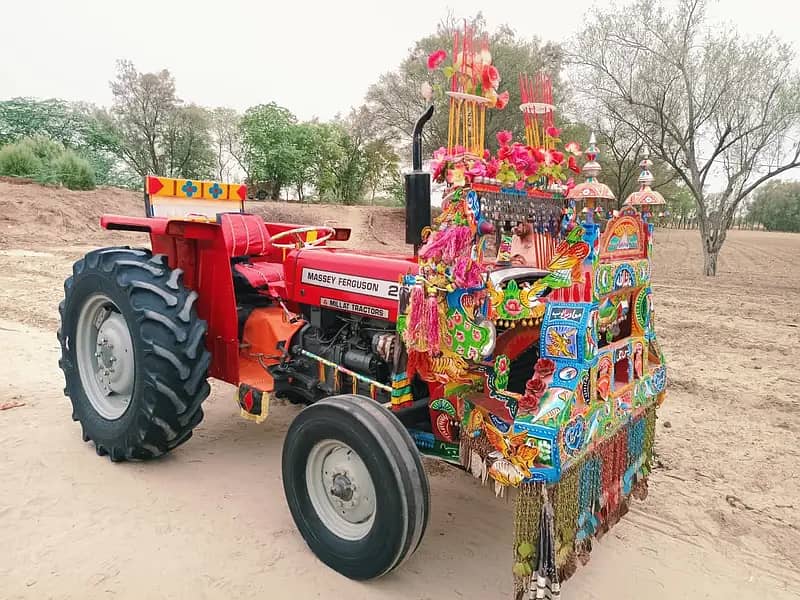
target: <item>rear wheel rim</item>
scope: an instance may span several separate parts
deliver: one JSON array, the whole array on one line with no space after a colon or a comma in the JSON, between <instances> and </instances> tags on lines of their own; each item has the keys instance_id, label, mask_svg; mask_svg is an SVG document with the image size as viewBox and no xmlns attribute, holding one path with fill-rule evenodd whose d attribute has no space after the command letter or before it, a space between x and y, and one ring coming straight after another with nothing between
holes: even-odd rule
<instances>
[{"instance_id":1,"label":"rear wheel rim","mask_svg":"<svg viewBox=\"0 0 800 600\"><path fill-rule=\"evenodd\" d=\"M355 541L362 539L368 535L374 523L376 511L376 496L375 487L371 476L361 457L348 445L336 440L322 440L312 447L307 459L305 473L307 490L314 510L324 526L336 536L346 540Z\"/></svg>"},{"instance_id":2,"label":"rear wheel rim","mask_svg":"<svg viewBox=\"0 0 800 600\"><path fill-rule=\"evenodd\" d=\"M76 326L75 347L78 369L82 385L87 398L94 409L102 418L111 421L116 420L123 416L129 407L133 391L135 368L132 338L125 319L116 305L105 294L97 293L87 298L80 310Z\"/></svg>"}]
</instances>

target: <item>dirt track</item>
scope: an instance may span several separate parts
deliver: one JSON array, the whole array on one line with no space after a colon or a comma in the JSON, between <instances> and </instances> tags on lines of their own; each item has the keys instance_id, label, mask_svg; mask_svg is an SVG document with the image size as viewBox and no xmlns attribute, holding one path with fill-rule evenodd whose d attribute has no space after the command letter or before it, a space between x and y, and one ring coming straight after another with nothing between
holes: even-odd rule
<instances>
[{"instance_id":1,"label":"dirt track","mask_svg":"<svg viewBox=\"0 0 800 600\"><path fill-rule=\"evenodd\" d=\"M190 442L162 460L145 464L113 464L96 456L71 420L58 362L56 307L72 262L92 246L145 241L98 231L95 222L107 200L111 211L139 213L139 195L104 191L83 195L0 183L0 404L13 399L26 405L0 412L0 598L21 598L310 598L506 599L510 593L512 506L458 471L430 464L433 499L431 523L419 551L399 570L377 582L359 585L331 572L315 559L295 530L284 501L280 478L280 451L283 434L297 407L277 406L261 427L238 419L231 386L215 382L203 422ZM654 272L656 327L667 354L670 377L668 399L660 413L657 438L658 459L646 503L635 503L627 517L595 546L592 560L566 584L566 599L701 598L800 598L800 393L800 315L800 236L733 231L726 242L716 280L701 278L697 232L658 231ZM335 218L342 224L362 228L368 217L356 209L317 207L303 213L298 206L266 205L272 215L302 222ZM373 217L376 230L401 232L397 211L382 210ZM363 228L355 239L357 247L388 248Z\"/></svg>"}]
</instances>

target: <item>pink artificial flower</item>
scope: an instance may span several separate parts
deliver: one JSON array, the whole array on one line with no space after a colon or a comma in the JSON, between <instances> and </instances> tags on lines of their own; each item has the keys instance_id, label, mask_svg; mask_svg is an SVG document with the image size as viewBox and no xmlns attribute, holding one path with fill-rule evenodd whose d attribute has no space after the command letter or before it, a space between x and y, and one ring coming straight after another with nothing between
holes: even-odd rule
<instances>
[{"instance_id":1,"label":"pink artificial flower","mask_svg":"<svg viewBox=\"0 0 800 600\"><path fill-rule=\"evenodd\" d=\"M492 65L484 65L482 72L482 83L484 90L492 89L496 89L500 82L500 75L498 69Z\"/></svg>"},{"instance_id":2,"label":"pink artificial flower","mask_svg":"<svg viewBox=\"0 0 800 600\"><path fill-rule=\"evenodd\" d=\"M512 131L504 130L497 133L496 137L499 145L502 146L508 145L511 141L513 137Z\"/></svg>"},{"instance_id":3,"label":"pink artificial flower","mask_svg":"<svg viewBox=\"0 0 800 600\"><path fill-rule=\"evenodd\" d=\"M549 126L545 131L546 135L552 138L557 138L559 137L561 133L559 129L553 126Z\"/></svg>"},{"instance_id":4,"label":"pink artificial flower","mask_svg":"<svg viewBox=\"0 0 800 600\"><path fill-rule=\"evenodd\" d=\"M499 168L498 159L493 159L488 161L486 167L486 176L491 178L495 178L497 174Z\"/></svg>"},{"instance_id":5,"label":"pink artificial flower","mask_svg":"<svg viewBox=\"0 0 800 600\"><path fill-rule=\"evenodd\" d=\"M580 173L580 168L577 163L575 156L569 156L568 163L568 168L572 171L576 173Z\"/></svg>"},{"instance_id":6,"label":"pink artificial flower","mask_svg":"<svg viewBox=\"0 0 800 600\"><path fill-rule=\"evenodd\" d=\"M481 177L485 176L486 172L486 168L483 162L479 161L475 161L467 172L466 175L471 182L475 177Z\"/></svg>"},{"instance_id":7,"label":"pink artificial flower","mask_svg":"<svg viewBox=\"0 0 800 600\"><path fill-rule=\"evenodd\" d=\"M515 188L518 190L523 190L525 186L525 180L523 179L519 179L515 184Z\"/></svg>"},{"instance_id":8,"label":"pink artificial flower","mask_svg":"<svg viewBox=\"0 0 800 600\"><path fill-rule=\"evenodd\" d=\"M581 151L580 145L576 142L572 141L565 145L565 150L572 154L576 156L580 155Z\"/></svg>"},{"instance_id":9,"label":"pink artificial flower","mask_svg":"<svg viewBox=\"0 0 800 600\"><path fill-rule=\"evenodd\" d=\"M444 61L447 55L445 50L437 50L429 55L427 61L428 69L432 70L438 68Z\"/></svg>"},{"instance_id":10,"label":"pink artificial flower","mask_svg":"<svg viewBox=\"0 0 800 600\"><path fill-rule=\"evenodd\" d=\"M535 175L538 169L538 164L534 160L530 160L524 170L524 174L527 178Z\"/></svg>"},{"instance_id":11,"label":"pink artificial flower","mask_svg":"<svg viewBox=\"0 0 800 600\"><path fill-rule=\"evenodd\" d=\"M509 98L509 93L510 92L506 91L498 95L496 106L497 110L502 110L508 104Z\"/></svg>"},{"instance_id":12,"label":"pink artificial flower","mask_svg":"<svg viewBox=\"0 0 800 600\"><path fill-rule=\"evenodd\" d=\"M575 187L575 183L573 178L571 177L567 180L566 184L567 192L571 190Z\"/></svg>"},{"instance_id":13,"label":"pink artificial flower","mask_svg":"<svg viewBox=\"0 0 800 600\"><path fill-rule=\"evenodd\" d=\"M458 156L462 155L466 153L466 149L464 146L458 145L456 146L455 146L453 150L453 154L454 156Z\"/></svg>"},{"instance_id":14,"label":"pink artificial flower","mask_svg":"<svg viewBox=\"0 0 800 600\"><path fill-rule=\"evenodd\" d=\"M447 149L444 147L440 147L440 148L434 151L432 157L433 155L433 159L437 160L441 160L447 156Z\"/></svg>"},{"instance_id":15,"label":"pink artificial flower","mask_svg":"<svg viewBox=\"0 0 800 600\"><path fill-rule=\"evenodd\" d=\"M546 149L542 152L544 157L544 162L546 166L552 166L554 163L553 151L548 149Z\"/></svg>"},{"instance_id":16,"label":"pink artificial flower","mask_svg":"<svg viewBox=\"0 0 800 600\"><path fill-rule=\"evenodd\" d=\"M504 145L499 148L497 155L498 160L506 160L512 156L512 151L511 147L507 145Z\"/></svg>"}]
</instances>

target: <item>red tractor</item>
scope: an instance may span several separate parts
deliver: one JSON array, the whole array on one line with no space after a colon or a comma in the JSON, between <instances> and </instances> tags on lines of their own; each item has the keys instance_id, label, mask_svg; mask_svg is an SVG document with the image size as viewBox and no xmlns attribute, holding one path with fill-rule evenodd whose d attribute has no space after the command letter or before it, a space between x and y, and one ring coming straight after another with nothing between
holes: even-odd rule
<instances>
[{"instance_id":1,"label":"red tractor","mask_svg":"<svg viewBox=\"0 0 800 600\"><path fill-rule=\"evenodd\" d=\"M156 458L186 442L203 417L202 403L209 394L208 376L238 385L241 412L256 421L265 419L271 393L308 405L287 433L283 456L283 479L287 499L296 524L315 553L331 567L352 578L369 579L390 571L414 552L422 538L428 518L429 488L415 443L406 428L428 419L428 397L425 384L413 383L414 402L399 410L391 410L392 365L400 348L396 326L400 279L417 268L415 257L365 253L327 246L328 240L347 241L351 231L322 225L309 227L263 221L262 217L244 213L245 186L152 177L146 178L145 217L106 215L100 221L105 230L141 231L150 235L151 250L116 246L92 251L75 264L60 305L62 368L75 419L81 423L84 441L94 441L97 453L118 461ZM428 173L411 174L410 242L415 244L430 215Z\"/></svg>"},{"instance_id":2,"label":"red tractor","mask_svg":"<svg viewBox=\"0 0 800 600\"><path fill-rule=\"evenodd\" d=\"M329 566L352 579L371 579L393 570L414 552L423 537L429 514L429 485L420 460L421 452L467 468L476 478L493 482L496 495L517 487L514 573L517 591L556 589L591 549L591 538L616 523L632 499L646 496L657 409L665 395L666 367L655 333L650 283L653 226L636 206L655 203L648 160L643 161L642 188L617 211L608 210L614 194L595 178L600 170L593 138L586 150L585 182L570 190L544 177L517 185L473 174L487 161L483 152L458 152L439 161L435 176L449 181L442 213L431 228L430 175L422 170L421 129L433 112L432 106L416 123L412 172L406 175L406 242L415 246L414 256L369 253L328 246L329 241L347 241L351 231L324 225L306 227L270 222L244 212L245 186L147 177L144 217L103 216L103 228L149 233L152 250L113 247L92 251L75 264L61 304L61 367L83 437L113 461L156 458L185 442L203 418L202 403L209 393L208 376L236 384L241 415L259 422L267 417L269 399L273 394L305 405L286 434L282 462L283 487L295 523L312 550ZM490 234L498 236L497 260L484 256ZM551 155L554 150L520 147L528 157Z\"/></svg>"}]
</instances>

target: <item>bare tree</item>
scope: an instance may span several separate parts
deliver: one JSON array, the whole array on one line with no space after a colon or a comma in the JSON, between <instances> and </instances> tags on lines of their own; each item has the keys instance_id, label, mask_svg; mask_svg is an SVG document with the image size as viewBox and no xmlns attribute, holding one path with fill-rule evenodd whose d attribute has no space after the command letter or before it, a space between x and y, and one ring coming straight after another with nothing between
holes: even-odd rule
<instances>
[{"instance_id":1,"label":"bare tree","mask_svg":"<svg viewBox=\"0 0 800 600\"><path fill-rule=\"evenodd\" d=\"M100 115L109 149L141 176L149 174L198 178L209 176L213 165L213 157L209 132L209 120L205 110L194 105L184 106L176 96L174 79L167 69L156 73L140 73L130 61L118 61L117 78L110 83L114 100L111 109Z\"/></svg>"},{"instance_id":2,"label":"bare tree","mask_svg":"<svg viewBox=\"0 0 800 600\"><path fill-rule=\"evenodd\" d=\"M239 131L241 117L236 110L228 108L216 108L211 113L211 134L213 142L213 149L215 156L214 167L215 177L222 181L232 181L240 177L243 172L245 176L249 176L245 168L244 157Z\"/></svg>"},{"instance_id":3,"label":"bare tree","mask_svg":"<svg viewBox=\"0 0 800 600\"><path fill-rule=\"evenodd\" d=\"M800 79L793 66L794 50L771 35L749 40L706 19L706 0L679 0L676 10L668 11L656 0L638 0L632 4L598 12L584 30L575 53L570 58L587 100L603 118L631 129L670 166L692 194L696 205L704 258L704 274L716 275L718 256L741 200L764 182L800 164L800 145L797 140L800 127ZM718 193L711 193L712 182Z\"/></svg>"}]
</instances>

